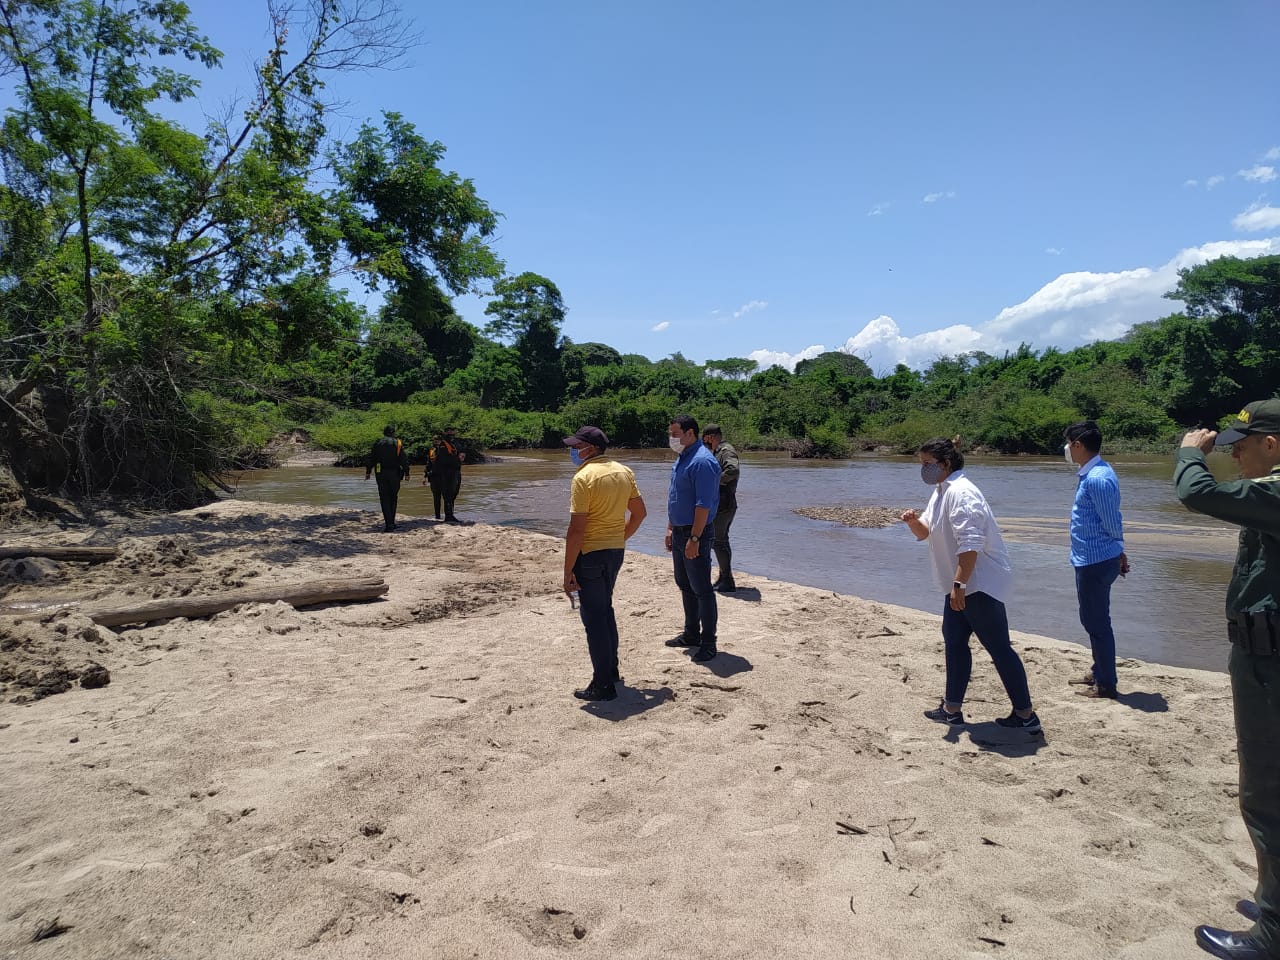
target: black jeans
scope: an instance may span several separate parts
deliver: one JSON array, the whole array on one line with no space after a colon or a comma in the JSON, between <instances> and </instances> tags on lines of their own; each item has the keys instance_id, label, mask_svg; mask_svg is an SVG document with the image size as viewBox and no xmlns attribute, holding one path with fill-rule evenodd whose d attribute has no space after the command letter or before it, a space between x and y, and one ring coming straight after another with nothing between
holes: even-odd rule
<instances>
[{"instance_id":1,"label":"black jeans","mask_svg":"<svg viewBox=\"0 0 1280 960\"><path fill-rule=\"evenodd\" d=\"M684 611L683 633L686 639L699 642L703 647L715 647L717 640L718 610L716 596L711 580L711 561L712 539L704 535L699 539L697 556L691 560L685 558L685 548L691 534L691 527L674 526L672 532L672 551L675 581L681 592Z\"/></svg>"},{"instance_id":2,"label":"black jeans","mask_svg":"<svg viewBox=\"0 0 1280 960\"><path fill-rule=\"evenodd\" d=\"M1093 657L1092 676L1099 687L1115 689L1117 684L1116 663L1116 644L1110 616L1110 603L1111 589L1119 574L1121 560L1117 557L1105 561L1075 568L1075 574L1080 621L1089 636Z\"/></svg>"},{"instance_id":3,"label":"black jeans","mask_svg":"<svg viewBox=\"0 0 1280 960\"><path fill-rule=\"evenodd\" d=\"M969 643L971 635L976 633L980 642L990 655L1015 710L1026 710L1032 707L1024 665L1011 644L1005 605L982 591L967 595L963 611L952 610L948 598L944 598L942 630L944 641L946 673L945 701L956 707L963 703L972 668L972 656Z\"/></svg>"},{"instance_id":4,"label":"black jeans","mask_svg":"<svg viewBox=\"0 0 1280 960\"><path fill-rule=\"evenodd\" d=\"M441 511L441 501L443 497L445 519L454 519L455 500L460 489L461 479L461 471L450 471L433 474L429 481L433 496L434 513L439 519Z\"/></svg>"},{"instance_id":5,"label":"black jeans","mask_svg":"<svg viewBox=\"0 0 1280 960\"><path fill-rule=\"evenodd\" d=\"M609 686L618 679L618 650L619 636L612 603L614 586L626 552L621 548L599 550L579 554L573 569L579 588L579 613L587 635L587 643L593 671L591 686Z\"/></svg>"},{"instance_id":6,"label":"black jeans","mask_svg":"<svg viewBox=\"0 0 1280 960\"><path fill-rule=\"evenodd\" d=\"M394 526L397 509L398 495L401 483L401 473L398 467L395 471L382 470L375 475L378 488L380 504L384 519L384 526L389 527Z\"/></svg>"},{"instance_id":7,"label":"black jeans","mask_svg":"<svg viewBox=\"0 0 1280 960\"><path fill-rule=\"evenodd\" d=\"M713 521L713 530L714 534L713 547L719 569L719 582L732 584L734 580L732 570L732 551L729 538L729 530L736 513L736 505L727 508L722 504Z\"/></svg>"}]
</instances>

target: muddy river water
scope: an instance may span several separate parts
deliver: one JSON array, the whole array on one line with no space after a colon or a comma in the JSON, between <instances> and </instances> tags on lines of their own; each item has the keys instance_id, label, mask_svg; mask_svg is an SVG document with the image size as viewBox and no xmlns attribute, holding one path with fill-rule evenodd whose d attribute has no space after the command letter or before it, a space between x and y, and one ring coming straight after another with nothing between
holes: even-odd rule
<instances>
[{"instance_id":1,"label":"muddy river water","mask_svg":"<svg viewBox=\"0 0 1280 960\"><path fill-rule=\"evenodd\" d=\"M929 496L914 459L871 455L847 461L795 461L783 454L744 454L738 512L731 535L740 585L754 574L939 613L943 602L932 583L925 549L900 523L885 529L859 529L797 516L794 508L809 506L921 508ZM1171 457L1113 458L1121 483L1127 551L1134 569L1113 588L1113 620L1120 655L1175 665L1224 671L1227 653L1223 600L1236 542L1236 529L1185 510L1173 496ZM1075 469L1060 460L971 458L966 472L988 497L1007 539L1018 585L1008 606L1011 628L1088 645L1078 621L1073 573L1068 562L1068 518L1076 481ZM562 536L567 522L568 488L573 468L566 453L532 451L465 468L457 515L464 520L511 525ZM370 523L381 527L375 484L364 480L364 470L311 466L244 473L238 479L238 496L267 501L369 509ZM650 514L629 548L663 556L667 484L673 455L664 450L616 451L615 457L633 468ZM431 492L421 484L421 467L416 467L398 502L401 518L432 517ZM1214 454L1210 464L1221 480L1235 475L1228 456ZM548 570L549 590L559 585L559 569Z\"/></svg>"}]
</instances>

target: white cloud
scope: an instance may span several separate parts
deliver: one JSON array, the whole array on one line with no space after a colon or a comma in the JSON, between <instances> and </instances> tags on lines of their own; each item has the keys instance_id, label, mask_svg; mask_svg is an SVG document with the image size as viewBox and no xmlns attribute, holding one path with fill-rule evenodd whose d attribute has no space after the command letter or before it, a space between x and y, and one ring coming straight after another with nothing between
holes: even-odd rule
<instances>
[{"instance_id":1,"label":"white cloud","mask_svg":"<svg viewBox=\"0 0 1280 960\"><path fill-rule=\"evenodd\" d=\"M1253 232L1262 230L1280 228L1280 208L1255 204L1247 210L1233 218L1232 225L1238 230Z\"/></svg>"},{"instance_id":2,"label":"white cloud","mask_svg":"<svg viewBox=\"0 0 1280 960\"><path fill-rule=\"evenodd\" d=\"M1183 187L1194 187L1198 186L1199 181L1195 179L1188 179L1184 181Z\"/></svg>"},{"instance_id":3,"label":"white cloud","mask_svg":"<svg viewBox=\"0 0 1280 960\"><path fill-rule=\"evenodd\" d=\"M1208 178L1205 183L1207 189L1212 189L1218 185L1225 181L1225 177L1221 175L1213 175Z\"/></svg>"},{"instance_id":4,"label":"white cloud","mask_svg":"<svg viewBox=\"0 0 1280 960\"><path fill-rule=\"evenodd\" d=\"M924 196L921 202L931 204L943 199L951 199L957 195L954 191L941 191L930 193Z\"/></svg>"},{"instance_id":5,"label":"white cloud","mask_svg":"<svg viewBox=\"0 0 1280 960\"><path fill-rule=\"evenodd\" d=\"M1250 168L1238 171L1238 176L1243 178L1252 182L1265 183L1270 182L1276 179L1277 175L1274 166L1256 165Z\"/></svg>"},{"instance_id":6,"label":"white cloud","mask_svg":"<svg viewBox=\"0 0 1280 960\"><path fill-rule=\"evenodd\" d=\"M1045 253L1047 254L1056 256L1060 255L1064 252L1062 248L1053 247L1049 247L1045 249Z\"/></svg>"},{"instance_id":7,"label":"white cloud","mask_svg":"<svg viewBox=\"0 0 1280 960\"><path fill-rule=\"evenodd\" d=\"M663 321L656 324L651 328L651 332L662 332L669 328L671 322L667 321Z\"/></svg>"},{"instance_id":8,"label":"white cloud","mask_svg":"<svg viewBox=\"0 0 1280 960\"><path fill-rule=\"evenodd\" d=\"M1271 148L1264 156L1264 159L1270 161L1275 161L1280 160L1280 146Z\"/></svg>"},{"instance_id":9,"label":"white cloud","mask_svg":"<svg viewBox=\"0 0 1280 960\"><path fill-rule=\"evenodd\" d=\"M793 371L798 362L816 357L825 352L826 348L822 345L811 345L798 353L792 354L787 352L764 349L760 349L753 351L747 355L748 359L755 360L760 370L766 370L772 366L777 365Z\"/></svg>"},{"instance_id":10,"label":"white cloud","mask_svg":"<svg viewBox=\"0 0 1280 960\"><path fill-rule=\"evenodd\" d=\"M766 309L768 305L767 301L757 300L752 300L739 308L733 312L733 317L736 319L741 317L748 313L758 310Z\"/></svg>"},{"instance_id":11,"label":"white cloud","mask_svg":"<svg viewBox=\"0 0 1280 960\"><path fill-rule=\"evenodd\" d=\"M1247 258L1280 254L1280 235L1269 239L1220 241L1182 250L1162 265L1112 272L1076 272L1061 274L1021 302L1001 310L995 318L976 326L959 324L910 336L904 335L892 317L880 315L837 348L863 357L877 374L888 373L898 362L922 369L939 357L977 350L999 355L1026 341L1039 350L1052 346L1067 350L1095 340L1120 338L1135 324L1155 320L1179 309L1163 295L1176 287L1179 271L1226 255ZM775 362L794 370L795 362L824 352L822 346L812 346L797 354L762 349L749 354L765 368ZM1280 227L1280 209L1271 208Z\"/></svg>"},{"instance_id":12,"label":"white cloud","mask_svg":"<svg viewBox=\"0 0 1280 960\"><path fill-rule=\"evenodd\" d=\"M867 216L880 216L892 205L888 202L882 202L876 204L868 211Z\"/></svg>"}]
</instances>

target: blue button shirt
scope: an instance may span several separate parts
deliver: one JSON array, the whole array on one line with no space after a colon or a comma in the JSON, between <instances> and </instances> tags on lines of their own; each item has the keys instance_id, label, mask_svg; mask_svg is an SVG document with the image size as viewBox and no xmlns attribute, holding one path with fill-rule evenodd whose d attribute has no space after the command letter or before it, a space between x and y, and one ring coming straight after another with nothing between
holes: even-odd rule
<instances>
[{"instance_id":1,"label":"blue button shirt","mask_svg":"<svg viewBox=\"0 0 1280 960\"><path fill-rule=\"evenodd\" d=\"M696 440L681 452L673 466L669 490L668 511L669 523L674 526L689 526L693 524L695 507L704 507L708 509L708 527L718 510L721 468L713 453L699 441Z\"/></svg>"},{"instance_id":2,"label":"blue button shirt","mask_svg":"<svg viewBox=\"0 0 1280 960\"><path fill-rule=\"evenodd\" d=\"M1087 566L1116 558L1124 551L1123 535L1118 478L1112 467L1097 455L1080 468L1078 484L1071 513L1070 526L1071 551L1070 562L1075 567Z\"/></svg>"}]
</instances>

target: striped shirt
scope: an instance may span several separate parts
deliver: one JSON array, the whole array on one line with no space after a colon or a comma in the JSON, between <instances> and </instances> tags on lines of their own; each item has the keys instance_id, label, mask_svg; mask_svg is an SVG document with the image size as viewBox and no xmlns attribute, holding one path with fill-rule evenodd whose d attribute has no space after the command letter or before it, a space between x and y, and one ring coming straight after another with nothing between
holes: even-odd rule
<instances>
[{"instance_id":1,"label":"striped shirt","mask_svg":"<svg viewBox=\"0 0 1280 960\"><path fill-rule=\"evenodd\" d=\"M1087 566L1116 558L1124 551L1123 535L1118 478L1113 468L1098 455L1079 468L1078 483L1070 518L1071 564L1075 567Z\"/></svg>"}]
</instances>

